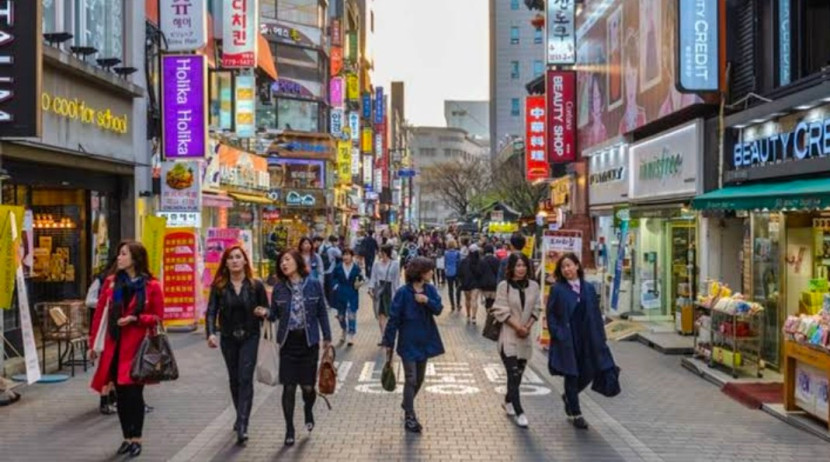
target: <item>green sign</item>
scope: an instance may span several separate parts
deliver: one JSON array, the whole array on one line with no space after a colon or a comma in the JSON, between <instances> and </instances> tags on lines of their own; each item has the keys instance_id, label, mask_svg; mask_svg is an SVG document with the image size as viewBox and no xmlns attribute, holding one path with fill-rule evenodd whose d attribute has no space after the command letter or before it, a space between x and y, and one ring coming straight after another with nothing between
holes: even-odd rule
<instances>
[{"instance_id":1,"label":"green sign","mask_svg":"<svg viewBox=\"0 0 830 462\"><path fill-rule=\"evenodd\" d=\"M347 38L348 46L347 51L347 55L346 60L351 63L356 63L358 55L358 36L356 31L348 32Z\"/></svg>"}]
</instances>

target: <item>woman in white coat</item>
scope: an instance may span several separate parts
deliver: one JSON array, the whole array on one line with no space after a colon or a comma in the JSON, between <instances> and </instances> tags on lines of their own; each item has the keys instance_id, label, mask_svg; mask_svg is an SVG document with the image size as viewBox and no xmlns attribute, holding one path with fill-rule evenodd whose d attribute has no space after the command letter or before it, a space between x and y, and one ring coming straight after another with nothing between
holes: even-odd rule
<instances>
[{"instance_id":1,"label":"woman in white coat","mask_svg":"<svg viewBox=\"0 0 830 462\"><path fill-rule=\"evenodd\" d=\"M540 297L540 289L538 284L529 278L532 273L531 262L524 254L514 253L508 259L505 280L499 283L496 293L496 299L492 308L495 318L502 323L498 344L499 352L507 373L507 392L502 406L509 417L514 417L517 425L524 428L528 427L528 421L520 401L520 387L525 368L531 357L533 348L531 334L534 323L538 320L540 311L539 303Z\"/></svg>"}]
</instances>

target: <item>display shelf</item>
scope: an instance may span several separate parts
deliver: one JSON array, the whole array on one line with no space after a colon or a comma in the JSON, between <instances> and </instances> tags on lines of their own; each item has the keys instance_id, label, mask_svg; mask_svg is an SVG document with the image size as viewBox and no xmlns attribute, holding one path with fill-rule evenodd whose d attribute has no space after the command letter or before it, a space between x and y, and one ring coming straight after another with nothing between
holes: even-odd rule
<instances>
[{"instance_id":1,"label":"display shelf","mask_svg":"<svg viewBox=\"0 0 830 462\"><path fill-rule=\"evenodd\" d=\"M794 411L801 410L826 422L830 431L830 411L826 411L820 415L813 409L805 409L798 406L796 398L796 387L798 386L796 378L796 367L798 362L809 366L823 373L826 378L830 381L830 351L824 350L795 342L796 341L785 341L784 348L785 385L784 388L784 406L787 411Z\"/></svg>"},{"instance_id":2,"label":"display shelf","mask_svg":"<svg viewBox=\"0 0 830 462\"><path fill-rule=\"evenodd\" d=\"M714 308L711 312L710 344L713 349L722 348L721 355L713 354L709 361L710 368L716 365L726 366L731 369L732 377L737 378L740 370L745 368L750 361L754 363L755 375L761 379L765 365L761 356L764 334L763 310L747 313L732 313ZM750 335L739 335L739 323L746 324ZM718 329L725 324L731 326L731 332L722 332ZM718 357L723 358L717 361Z\"/></svg>"}]
</instances>

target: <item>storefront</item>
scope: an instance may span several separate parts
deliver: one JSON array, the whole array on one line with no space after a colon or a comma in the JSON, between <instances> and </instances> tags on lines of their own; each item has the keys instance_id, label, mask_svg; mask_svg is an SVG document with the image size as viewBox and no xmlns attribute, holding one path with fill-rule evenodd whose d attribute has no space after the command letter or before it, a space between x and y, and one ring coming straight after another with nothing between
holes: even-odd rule
<instances>
[{"instance_id":1,"label":"storefront","mask_svg":"<svg viewBox=\"0 0 830 462\"><path fill-rule=\"evenodd\" d=\"M693 320L693 303L697 285L697 216L690 208L690 202L700 190L703 126L700 119L667 132L631 145L629 149L630 173L631 230L634 243L632 270L634 277L631 311L650 320L675 322L680 331L691 333Z\"/></svg>"},{"instance_id":2,"label":"storefront","mask_svg":"<svg viewBox=\"0 0 830 462\"><path fill-rule=\"evenodd\" d=\"M735 287L765 308L763 357L774 368L781 367L783 351L782 328L787 316L818 313L830 276L830 156L830 146L826 141L830 136L830 104L806 110L797 110L790 114L742 128L728 130L724 148L724 188L702 195L695 199L694 206L706 215L727 214L741 218L743 237L741 252L733 252L741 265L741 286Z\"/></svg>"},{"instance_id":3,"label":"storefront","mask_svg":"<svg viewBox=\"0 0 830 462\"><path fill-rule=\"evenodd\" d=\"M615 316L631 311L632 264L632 247L629 243L628 228L620 226L621 222L615 214L621 210L628 208L629 188L629 174L630 170L627 145L623 143L615 143L610 146L583 153L589 160L588 190L591 216L594 232L594 241L592 247L597 270L601 274L604 288L602 296L605 311ZM616 290L618 294L616 306L611 306L612 290ZM624 259L618 276L615 271L617 259ZM616 277L620 278L619 284L615 288L614 281ZM621 242L623 246L623 254L619 253Z\"/></svg>"}]
</instances>

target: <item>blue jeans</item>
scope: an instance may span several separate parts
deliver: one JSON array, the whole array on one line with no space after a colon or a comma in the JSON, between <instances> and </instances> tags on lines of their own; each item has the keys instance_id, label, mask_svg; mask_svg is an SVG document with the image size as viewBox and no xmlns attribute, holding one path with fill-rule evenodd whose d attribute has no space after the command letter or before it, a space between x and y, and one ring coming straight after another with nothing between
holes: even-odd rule
<instances>
[{"instance_id":1,"label":"blue jeans","mask_svg":"<svg viewBox=\"0 0 830 462\"><path fill-rule=\"evenodd\" d=\"M359 298L357 294L345 297L338 300L337 308L338 314L338 320L342 329L351 335L356 335L356 315L359 305Z\"/></svg>"}]
</instances>

